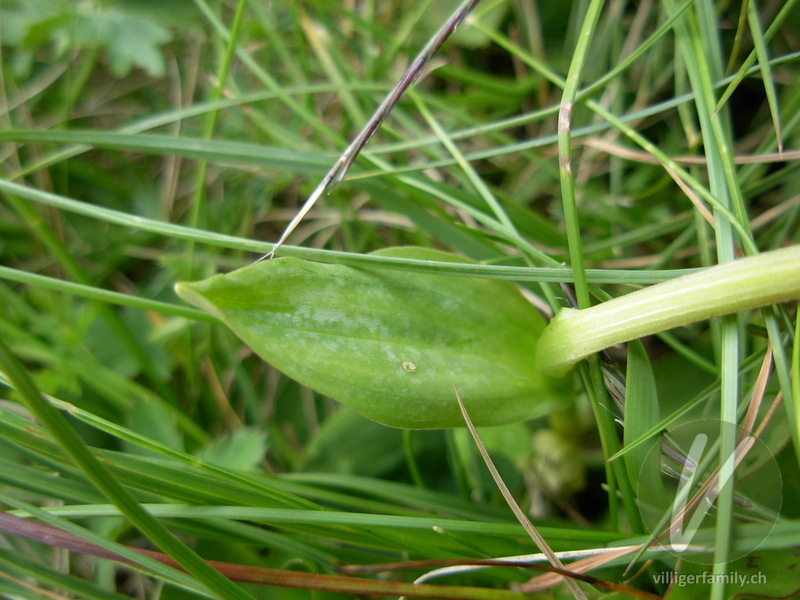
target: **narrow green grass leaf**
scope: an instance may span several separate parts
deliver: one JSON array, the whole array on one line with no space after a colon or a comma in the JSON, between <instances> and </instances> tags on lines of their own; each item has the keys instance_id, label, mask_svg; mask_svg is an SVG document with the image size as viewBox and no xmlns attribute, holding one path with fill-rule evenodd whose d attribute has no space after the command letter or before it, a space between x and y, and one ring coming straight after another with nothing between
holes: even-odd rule
<instances>
[{"instance_id":1,"label":"narrow green grass leaf","mask_svg":"<svg viewBox=\"0 0 800 600\"><path fill-rule=\"evenodd\" d=\"M216 75L216 84L213 90L212 101L218 101L222 99L227 83L229 70L238 42L238 36L243 19L246 4L248 0L239 0L234 15L231 31L226 43L225 50ZM195 165L194 192L189 211L188 224L193 227L197 227L201 221L201 216L205 214L208 160L204 158L197 161ZM202 139L206 141L212 138L217 124L219 113L219 109L211 109L205 116L203 126ZM192 272L194 249L194 242L189 240L184 262L186 274Z\"/></svg>"},{"instance_id":2,"label":"narrow green grass leaf","mask_svg":"<svg viewBox=\"0 0 800 600\"><path fill-rule=\"evenodd\" d=\"M798 456L798 460L800 460L800 445L797 440L800 435L796 429L796 424L800 422L800 304L796 310L794 337L792 349L791 363L792 385L791 383L792 395L792 401L789 408L790 416L790 422L793 426L792 431L793 440L795 441L795 451Z\"/></svg>"},{"instance_id":3,"label":"narrow green grass leaf","mask_svg":"<svg viewBox=\"0 0 800 600\"><path fill-rule=\"evenodd\" d=\"M680 50L686 61L688 75L692 87L697 93L696 106L702 134L704 152L707 162L709 189L719 200L721 205L733 211L736 218L732 221L720 220L716 211L714 235L716 242L717 262L724 263L735 258L734 221L747 230L749 222L732 158L734 148L730 131L731 126L729 112L723 108L715 112L715 100L712 83L713 79L721 77L723 66L718 17L713 4L707 0L700 0L695 5L696 11L689 14L686 24L680 22L676 27L676 34ZM733 474L733 466L727 459L733 455L735 448L734 428L726 425L736 423L739 395L739 353L740 341L737 316L731 315L722 319L717 331L720 359L721 398L720 403L720 479L726 482ZM724 485L717 497L717 515L714 550L715 573L721 573L730 556L733 509L733 485ZM725 582L719 578L712 587L712 599L722 600L725 590ZM667 9L671 12L675 10L673 0L668 0Z\"/></svg>"},{"instance_id":4,"label":"narrow green grass leaf","mask_svg":"<svg viewBox=\"0 0 800 600\"><path fill-rule=\"evenodd\" d=\"M438 527L454 532L502 536L525 537L525 532L522 526L515 522L492 522L488 521L449 519L438 517L369 514L328 510L318 511L230 506L188 506L181 504L146 504L146 508L159 518L180 519L214 519L218 518L261 522L265 524L300 524L320 526L351 525L360 527L428 531ZM628 539L624 534L575 528L546 527L538 527L541 534L549 539L566 540L584 543L606 543ZM61 517L82 518L94 516L120 516L120 510L112 504L97 505L71 505L44 509L50 514Z\"/></svg>"},{"instance_id":5,"label":"narrow green grass leaf","mask_svg":"<svg viewBox=\"0 0 800 600\"><path fill-rule=\"evenodd\" d=\"M88 286L92 280L60 238L41 216L35 207L10 194L5 197L15 210L34 232L36 236L42 243L54 256L70 277L80 284ZM167 399L173 396L171 391L163 382L159 372L153 360L140 341L117 313L105 305L100 305L99 310L102 318L134 359L156 389Z\"/></svg>"},{"instance_id":6,"label":"narrow green grass leaf","mask_svg":"<svg viewBox=\"0 0 800 600\"><path fill-rule=\"evenodd\" d=\"M583 138L605 132L618 121L622 123L639 122L646 118L665 114L696 99L694 92L688 91L669 99L623 115L615 116L615 121L580 126L572 130L573 139ZM546 108L451 132L450 137L457 141L480 135L535 123L557 114L559 110L558 104ZM538 136L534 138L514 143L509 143L500 148L482 149L464 154L470 162L505 155L512 155L526 150L551 146L557 142L557 134ZM433 134L409 140L376 145L370 152L373 156L437 144L439 139ZM490 33L493 41L519 58L528 66L538 64L535 59L508 39L490 30L484 30ZM353 175L349 179L354 180L364 177L376 177L388 174L402 173L419 170L418 166L404 166L377 171L370 171ZM769 64L772 68L800 61L800 51L771 58ZM426 168L436 168L455 164L454 159L445 159L425 163ZM759 67L751 64L742 72L742 78L759 73ZM585 97L588 91L593 91L595 84L579 92L578 99L585 102L595 110ZM714 89L719 88L734 81L734 77L730 76L715 82ZM553 73L553 82L563 87L563 78ZM682 5L679 10L684 11L690 6ZM672 23L677 20L674 15L668 21ZM691 5L696 0L690 0L687 4Z\"/></svg>"},{"instance_id":7,"label":"narrow green grass leaf","mask_svg":"<svg viewBox=\"0 0 800 600\"><path fill-rule=\"evenodd\" d=\"M15 508L18 513L23 513L40 521L83 540L87 545L92 545L129 560L132 565L150 575L161 579L166 582L182 587L204 597L214 597L204 586L190 575L178 569L166 565L152 558L116 542L109 541L91 530L75 524L48 511L4 494L0 493L0 501ZM119 517L120 512L115 508Z\"/></svg>"},{"instance_id":8,"label":"narrow green grass leaf","mask_svg":"<svg viewBox=\"0 0 800 600\"><path fill-rule=\"evenodd\" d=\"M743 63L735 75L727 79L728 85L720 97L717 103L716 110L719 110L723 105L727 103L730 97L745 77L752 74L756 70L762 69L760 65L754 68L753 65L758 59L755 48ZM767 29L761 37L765 45L772 39L786 19L791 15L797 0L788 0L782 4L780 11ZM773 62L769 66L775 66Z\"/></svg>"},{"instance_id":9,"label":"narrow green grass leaf","mask_svg":"<svg viewBox=\"0 0 800 600\"><path fill-rule=\"evenodd\" d=\"M694 177L674 161L662 150L631 127L626 124L627 118L620 118L612 113L595 101L586 99L584 104L619 130L626 136L656 158L689 185L691 189L723 215L740 236L748 253L755 253L757 249L751 234L731 210ZM530 66L536 68L539 62L534 58L518 49L516 54ZM554 76L553 82L561 86L566 85L560 77ZM670 11L671 15L685 7L677 7ZM691 94L686 96L697 100L697 94ZM562 133L558 140L566 140L566 135ZM561 110L566 117L565 107L562 105ZM509 47L516 48L512 43L506 42ZM538 145L541 141L537 140L534 144ZM505 149L511 151L510 146ZM571 111L573 107L567 106ZM562 167L562 173L566 172Z\"/></svg>"},{"instance_id":10,"label":"narrow green grass leaf","mask_svg":"<svg viewBox=\"0 0 800 600\"><path fill-rule=\"evenodd\" d=\"M338 264L357 266L379 266L404 270L408 272L427 273L519 281L571 282L575 279L572 270L565 268L538 268L444 262L392 256L377 253L363 254L301 247L283 246L281 250L283 255ZM70 198L0 179L0 190L9 192L32 201L107 222L151 232L177 239L194 239L208 245L248 251L263 254L272 249L273 244L258 240L233 236L156 220L86 203ZM622 283L639 284L658 283L697 270L693 269L678 269L644 272L637 270L589 269L586 274L590 283Z\"/></svg>"},{"instance_id":11,"label":"narrow green grass leaf","mask_svg":"<svg viewBox=\"0 0 800 600\"><path fill-rule=\"evenodd\" d=\"M573 155L571 132L573 125L573 112L589 55L604 4L603 0L591 0L586 8L580 27L567 76L564 81L557 123L560 188L571 267L575 273L574 288L578 306L583 309L592 306L587 279L581 227L578 211L575 178L572 165ZM607 396L597 362L592 358L588 364L590 384L593 390L590 396L600 432L601 443L605 457L612 455L618 446L615 436L613 418L603 406ZM610 507L612 511L612 520L616 523L617 490L621 490L629 521L635 522L636 518L631 488L624 479L625 475L620 465L612 463L606 469Z\"/></svg>"},{"instance_id":12,"label":"narrow green grass leaf","mask_svg":"<svg viewBox=\"0 0 800 600\"><path fill-rule=\"evenodd\" d=\"M15 573L18 578L38 581L49 585L56 589L73 594L77 597L89 600L128 600L129 596L108 591L79 577L73 576L33 561L20 552L14 552L0 548L0 571L7 575Z\"/></svg>"},{"instance_id":13,"label":"narrow green grass leaf","mask_svg":"<svg viewBox=\"0 0 800 600\"><path fill-rule=\"evenodd\" d=\"M487 185L480 177L473 167L466 160L463 155L439 123L430 112L420 97L411 90L408 95L414 100L420 112L450 154L464 173L469 181L484 201L491 209L497 221L511 233L517 234L516 229L503 208Z\"/></svg>"},{"instance_id":14,"label":"narrow green grass leaf","mask_svg":"<svg viewBox=\"0 0 800 600\"><path fill-rule=\"evenodd\" d=\"M201 311L178 305L103 289L99 287L72 282L7 267L0 265L0 278L82 297L101 302L156 312L163 314L170 314L195 320L211 322L219 322L214 317Z\"/></svg>"},{"instance_id":15,"label":"narrow green grass leaf","mask_svg":"<svg viewBox=\"0 0 800 600\"><path fill-rule=\"evenodd\" d=\"M99 490L115 504L128 519L191 574L221 598L248 600L251 596L217 572L164 527L162 523L147 513L128 491L110 474L106 468L92 453L62 415L45 400L22 366L3 341L0 339L0 362L29 408L51 433L65 451Z\"/></svg>"},{"instance_id":16,"label":"narrow green grass leaf","mask_svg":"<svg viewBox=\"0 0 800 600\"><path fill-rule=\"evenodd\" d=\"M729 55L725 72L731 72L733 69L735 64L739 57L744 36L744 32L747 26L747 17L748 9L751 4L750 0L743 0L737 21L736 31Z\"/></svg>"},{"instance_id":17,"label":"narrow green grass leaf","mask_svg":"<svg viewBox=\"0 0 800 600\"><path fill-rule=\"evenodd\" d=\"M625 453L624 458L630 480L635 490L646 489L651 494L658 495L662 485L660 476L659 451L660 440L658 436L646 437L645 435L659 421L659 406L657 390L653 371L643 345L638 340L628 344L627 367L625 383L626 387L624 411L624 441L625 445L644 436L644 443Z\"/></svg>"},{"instance_id":18,"label":"narrow green grass leaf","mask_svg":"<svg viewBox=\"0 0 800 600\"><path fill-rule=\"evenodd\" d=\"M298 7L298 20L313 53L318 59L327 79L340 87L339 98L351 121L358 123L366 123L367 117L355 97L346 87L346 82L353 79L354 73L343 73L349 66L349 62L336 51L336 45L331 43L329 37L332 33L321 26L300 7Z\"/></svg>"},{"instance_id":19,"label":"narrow green grass leaf","mask_svg":"<svg viewBox=\"0 0 800 600\"><path fill-rule=\"evenodd\" d=\"M256 165L278 169L288 169L301 173L317 174L327 169L331 158L321 153L306 152L246 143L141 133L136 134L93 131L54 131L17 129L0 131L0 141L76 144L127 152L137 152L158 155L165 155L224 163L244 165Z\"/></svg>"},{"instance_id":20,"label":"narrow green grass leaf","mask_svg":"<svg viewBox=\"0 0 800 600\"><path fill-rule=\"evenodd\" d=\"M569 248L571 266L575 272L575 291L579 308L586 308L591 305L585 271L585 267L575 191L575 183L572 171L572 157L573 151L571 144L572 115L579 88L583 70L601 13L604 4L603 0L591 0L587 9L570 65L569 73L565 79L558 120L558 137L559 167L563 207Z\"/></svg>"},{"instance_id":21,"label":"narrow green grass leaf","mask_svg":"<svg viewBox=\"0 0 800 600\"><path fill-rule=\"evenodd\" d=\"M2 479L5 484L24 490L45 496L57 497L65 501L72 501L84 503L100 501L101 496L86 481L78 481L75 473L61 473L62 477L54 478L52 472L46 472L17 464L13 461L0 459L0 467L2 467ZM31 457L36 456L30 453Z\"/></svg>"},{"instance_id":22,"label":"narrow green grass leaf","mask_svg":"<svg viewBox=\"0 0 800 600\"><path fill-rule=\"evenodd\" d=\"M235 49L236 55L265 88L274 93L278 99L297 115L310 127L324 139L330 141L339 148L345 143L343 138L317 117L315 113L293 97L276 79L270 72L266 69L249 53L247 49L237 45ZM206 0L193 0L214 30L224 42L228 42L232 37L231 33L220 20Z\"/></svg>"},{"instance_id":23,"label":"narrow green grass leaf","mask_svg":"<svg viewBox=\"0 0 800 600\"><path fill-rule=\"evenodd\" d=\"M780 120L780 111L777 98L774 79L769 64L769 58L757 10L756 0L749 0L747 18L757 57L763 81L764 87L772 119L779 153L783 151L783 144Z\"/></svg>"},{"instance_id":24,"label":"narrow green grass leaf","mask_svg":"<svg viewBox=\"0 0 800 600\"><path fill-rule=\"evenodd\" d=\"M68 412L77 419L90 426L130 444L176 462L181 463L187 468L203 471L216 478L227 481L228 485L241 488L233 493L242 495L245 488L250 493L255 492L260 495L254 502L261 504L273 502L286 505L307 508L315 508L314 504L271 488L262 482L200 460L194 456L178 451L150 438L141 435L122 426L101 418L96 415L54 398L48 398L56 407Z\"/></svg>"}]
</instances>

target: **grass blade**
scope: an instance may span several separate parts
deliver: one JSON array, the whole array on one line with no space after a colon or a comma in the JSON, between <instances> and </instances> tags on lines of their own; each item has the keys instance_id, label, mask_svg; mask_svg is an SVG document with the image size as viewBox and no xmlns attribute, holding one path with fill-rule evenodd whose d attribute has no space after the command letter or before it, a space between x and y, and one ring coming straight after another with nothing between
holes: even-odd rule
<instances>
[{"instance_id":1,"label":"grass blade","mask_svg":"<svg viewBox=\"0 0 800 600\"><path fill-rule=\"evenodd\" d=\"M0 339L0 364L14 383L29 409L44 425L75 463L101 492L112 501L129 520L155 543L166 551L181 566L221 598L247 600L252 597L213 569L163 526L161 522L149 515L133 497L108 471L95 457L61 414L47 403L22 366L4 342Z\"/></svg>"}]
</instances>

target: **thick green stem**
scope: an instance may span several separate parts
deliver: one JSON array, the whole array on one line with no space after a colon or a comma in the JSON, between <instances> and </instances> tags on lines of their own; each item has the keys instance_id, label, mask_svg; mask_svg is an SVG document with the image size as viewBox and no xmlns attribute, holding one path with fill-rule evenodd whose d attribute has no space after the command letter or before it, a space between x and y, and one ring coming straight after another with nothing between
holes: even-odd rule
<instances>
[{"instance_id":1,"label":"thick green stem","mask_svg":"<svg viewBox=\"0 0 800 600\"><path fill-rule=\"evenodd\" d=\"M544 330L537 347L537 363L542 372L558 377L562 376L578 361L607 347L712 317L760 307L800 297L800 244L729 262L648 287L584 310L563 309Z\"/></svg>"}]
</instances>

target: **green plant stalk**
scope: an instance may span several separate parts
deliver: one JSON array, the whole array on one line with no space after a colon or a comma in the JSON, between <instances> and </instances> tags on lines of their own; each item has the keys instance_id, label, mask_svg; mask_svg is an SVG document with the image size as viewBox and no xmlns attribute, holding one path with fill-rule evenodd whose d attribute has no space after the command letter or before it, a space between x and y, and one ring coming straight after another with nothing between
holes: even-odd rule
<instances>
[{"instance_id":1,"label":"green plant stalk","mask_svg":"<svg viewBox=\"0 0 800 600\"><path fill-rule=\"evenodd\" d=\"M677 327L714 317L760 307L800 297L800 244L729 262L649 287L584 310L564 309L556 315L542 333L537 350L537 366L543 372L556 377L562 376L578 361L611 346Z\"/></svg>"},{"instance_id":2,"label":"green plant stalk","mask_svg":"<svg viewBox=\"0 0 800 600\"><path fill-rule=\"evenodd\" d=\"M213 91L212 102L221 101L228 76L229 69L236 46L236 42L240 28L247 0L239 0L234 17L232 29L224 55L217 74L217 84ZM194 187L195 191L190 210L189 223L192 227L197 227L205 208L208 160L202 158L197 164ZM208 112L205 117L203 129L203 140L211 140L218 120L219 109L215 108ZM187 248L186 261L188 272L191 273L194 251L194 242L190 240Z\"/></svg>"},{"instance_id":3,"label":"green plant stalk","mask_svg":"<svg viewBox=\"0 0 800 600\"><path fill-rule=\"evenodd\" d=\"M590 4L583 22L568 74L565 80L558 120L558 139L559 169L563 206L571 265L575 273L575 292L579 306L584 309L590 305L590 298L586 277L583 251L575 190L575 184L571 166L572 155L571 146L571 132L572 110L578 94L581 74L586 61L593 35L604 4L603 0L593 0Z\"/></svg>"},{"instance_id":4,"label":"green plant stalk","mask_svg":"<svg viewBox=\"0 0 800 600\"><path fill-rule=\"evenodd\" d=\"M586 269L572 164L572 111L578 96L580 83L604 4L604 0L592 0L587 8L577 39L572 61L564 83L558 119L558 145L560 185L570 260L575 276L574 288L578 306L585 309L591 305L590 293L586 275ZM597 360L590 360L588 366L588 376L594 391L590 396L597 423L604 456L608 457L618 450L612 415L604 407L606 394ZM617 515L616 497L619 490L630 522L635 523L638 516L631 488L621 463L607 463L605 466L612 525L616 527Z\"/></svg>"}]
</instances>

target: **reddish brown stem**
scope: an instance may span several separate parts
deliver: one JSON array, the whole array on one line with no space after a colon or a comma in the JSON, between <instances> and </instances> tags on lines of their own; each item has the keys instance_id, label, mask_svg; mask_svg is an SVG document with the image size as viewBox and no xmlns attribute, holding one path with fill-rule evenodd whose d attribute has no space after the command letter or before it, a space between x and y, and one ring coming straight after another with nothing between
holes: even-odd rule
<instances>
[{"instance_id":1,"label":"reddish brown stem","mask_svg":"<svg viewBox=\"0 0 800 600\"><path fill-rule=\"evenodd\" d=\"M243 565L217 561L207 561L209 565L233 581L283 587L354 594L403 596L415 598L509 600L523 600L527 595L515 591L455 586L444 586L375 580L344 576L302 572ZM39 523L0 511L0 531L31 539L48 545L135 566L136 562L99 546L76 535L46 524ZM172 567L180 569L175 561L163 553L135 548L125 547Z\"/></svg>"}]
</instances>

